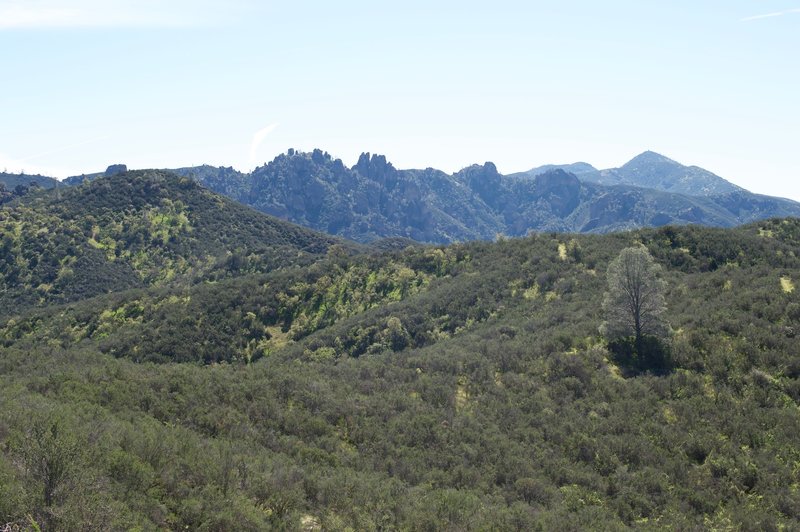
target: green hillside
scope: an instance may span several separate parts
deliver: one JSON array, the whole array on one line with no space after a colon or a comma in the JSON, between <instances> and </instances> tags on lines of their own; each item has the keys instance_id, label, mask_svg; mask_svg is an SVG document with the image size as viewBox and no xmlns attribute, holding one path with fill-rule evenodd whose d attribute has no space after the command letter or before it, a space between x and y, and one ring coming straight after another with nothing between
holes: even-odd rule
<instances>
[{"instance_id":1,"label":"green hillside","mask_svg":"<svg viewBox=\"0 0 800 532\"><path fill-rule=\"evenodd\" d=\"M794 529L800 527L800 304L800 219L777 219L734 229L668 227L607 235L536 234L526 238L440 247L381 245L382 250L343 245L232 204L176 176L130 173L61 192L37 193L0 211L29 268L15 280L5 277L3 297L15 303L0 320L0 522L45 530L176 529L205 530L455 530ZM662 268L670 336L650 346L660 363L631 358L624 342L610 343L598 333L607 267L623 248L642 243ZM38 263L57 262L63 237L73 245L65 256L92 256L101 264L124 265L131 285L85 282L82 294L65 281L58 297L38 288ZM139 240L135 226L164 219ZM146 264L129 258L146 249ZM123 227L106 233L93 227Z\"/></svg>"},{"instance_id":2,"label":"green hillside","mask_svg":"<svg viewBox=\"0 0 800 532\"><path fill-rule=\"evenodd\" d=\"M268 271L285 266L310 263L339 240L280 221L207 191L192 180L161 171L135 171L103 178L80 186L30 193L0 210L0 316L28 306L72 301L129 288L166 285L176 280L188 281L229 275L243 271Z\"/></svg>"},{"instance_id":3,"label":"green hillside","mask_svg":"<svg viewBox=\"0 0 800 532\"><path fill-rule=\"evenodd\" d=\"M34 175L22 173L18 174L4 172L0 172L0 186L9 191L13 191L18 186L28 187L32 186L34 187L38 186L44 188L52 188L60 186L59 181L51 177L39 175Z\"/></svg>"}]
</instances>

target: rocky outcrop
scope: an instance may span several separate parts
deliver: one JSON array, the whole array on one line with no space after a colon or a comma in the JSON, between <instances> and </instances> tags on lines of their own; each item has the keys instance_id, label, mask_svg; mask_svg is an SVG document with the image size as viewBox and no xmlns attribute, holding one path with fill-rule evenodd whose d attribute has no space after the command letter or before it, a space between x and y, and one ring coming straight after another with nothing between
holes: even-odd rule
<instances>
[{"instance_id":1,"label":"rocky outcrop","mask_svg":"<svg viewBox=\"0 0 800 532\"><path fill-rule=\"evenodd\" d=\"M581 182L576 176L559 169L556 169L535 177L535 185L534 189L538 198L544 199L551 207L551 210L559 216L564 217L568 215L576 209L580 202Z\"/></svg>"},{"instance_id":2,"label":"rocky outcrop","mask_svg":"<svg viewBox=\"0 0 800 532\"><path fill-rule=\"evenodd\" d=\"M104 173L105 177L112 176L118 174L127 172L127 166L124 164L113 164L108 166Z\"/></svg>"}]
</instances>

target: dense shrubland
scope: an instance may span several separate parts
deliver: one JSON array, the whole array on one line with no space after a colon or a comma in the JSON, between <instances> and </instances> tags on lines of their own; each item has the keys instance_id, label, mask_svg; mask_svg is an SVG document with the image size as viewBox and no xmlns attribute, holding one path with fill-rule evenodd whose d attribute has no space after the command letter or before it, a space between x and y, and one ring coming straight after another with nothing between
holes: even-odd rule
<instances>
[{"instance_id":1,"label":"dense shrubland","mask_svg":"<svg viewBox=\"0 0 800 532\"><path fill-rule=\"evenodd\" d=\"M177 281L190 282L205 278L215 279L250 272L264 272L283 267L309 264L339 241L258 213L207 191L189 179L157 171L140 171L112 176L79 186L27 195L22 201L0 211L0 316L26 307L73 301L129 288L171 284ZM341 243L350 252L355 246Z\"/></svg>"},{"instance_id":2,"label":"dense shrubland","mask_svg":"<svg viewBox=\"0 0 800 532\"><path fill-rule=\"evenodd\" d=\"M800 221L788 218L730 230L670 227L604 236L537 234L524 239L360 253L334 245L303 256L305 262L276 268L258 253L221 261L216 267L158 282L144 278L138 285L56 304L4 309L0 336L0 521L60 530L187 528L201 530L326 529L515 530L663 528L794 529L800 524L800 294L793 288L800 278ZM598 333L607 266L623 248L642 243L661 266L665 286L668 368L651 368L630 363ZM194 249L180 233L173 244L192 258ZM232 228L220 250L239 238ZM55 220L81 218L50 211ZM38 262L52 260L45 246Z\"/></svg>"}]
</instances>

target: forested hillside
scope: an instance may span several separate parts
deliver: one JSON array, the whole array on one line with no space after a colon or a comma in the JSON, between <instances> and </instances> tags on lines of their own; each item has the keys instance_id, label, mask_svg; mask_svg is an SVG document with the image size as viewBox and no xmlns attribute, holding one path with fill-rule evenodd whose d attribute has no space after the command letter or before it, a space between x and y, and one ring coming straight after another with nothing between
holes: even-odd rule
<instances>
[{"instance_id":1,"label":"forested hillside","mask_svg":"<svg viewBox=\"0 0 800 532\"><path fill-rule=\"evenodd\" d=\"M312 262L338 240L269 217L206 190L190 179L159 171L137 171L105 177L79 186L27 194L0 210L0 316L28 306L71 301L128 288L167 284L174 279L195 280L237 272L251 267L266 271L285 266Z\"/></svg>"},{"instance_id":2,"label":"forested hillside","mask_svg":"<svg viewBox=\"0 0 800 532\"><path fill-rule=\"evenodd\" d=\"M346 244L279 222L206 192L191 181L161 174L131 172L65 191L38 192L2 207L4 238L3 305L0 334L0 521L49 530L168 529L215 530L417 529L421 530L686 529L708 528L793 529L800 526L800 294L800 219L774 219L734 229L667 227L606 235L540 233L524 238L431 247L384 242L382 250ZM659 363L630 355L624 342L610 342L599 333L606 268L623 248L643 244L661 268L670 334L654 344ZM73 256L120 269L118 285L103 277L45 276Z\"/></svg>"},{"instance_id":3,"label":"forested hillside","mask_svg":"<svg viewBox=\"0 0 800 532\"><path fill-rule=\"evenodd\" d=\"M51 177L39 175L34 175L22 173L18 174L4 172L0 172L0 186L10 191L20 185L25 187L36 186L44 188L52 188L60 185L59 181Z\"/></svg>"}]
</instances>

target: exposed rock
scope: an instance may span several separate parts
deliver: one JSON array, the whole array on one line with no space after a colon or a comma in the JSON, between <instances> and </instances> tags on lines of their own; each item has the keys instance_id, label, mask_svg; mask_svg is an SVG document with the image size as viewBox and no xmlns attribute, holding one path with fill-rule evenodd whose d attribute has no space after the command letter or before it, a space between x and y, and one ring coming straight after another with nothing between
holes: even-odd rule
<instances>
[{"instance_id":1,"label":"exposed rock","mask_svg":"<svg viewBox=\"0 0 800 532\"><path fill-rule=\"evenodd\" d=\"M535 189L539 197L545 199L551 206L553 211L560 216L565 216L572 212L577 207L580 202L581 183L577 177L562 170L556 169L540 175L535 178Z\"/></svg>"},{"instance_id":2,"label":"exposed rock","mask_svg":"<svg viewBox=\"0 0 800 532\"><path fill-rule=\"evenodd\" d=\"M118 174L127 172L127 166L124 164L113 164L108 166L104 173L105 177L112 176Z\"/></svg>"},{"instance_id":3,"label":"exposed rock","mask_svg":"<svg viewBox=\"0 0 800 532\"><path fill-rule=\"evenodd\" d=\"M388 162L385 156L381 155L370 155L370 153L362 153L357 163L352 169L364 177L376 182L390 190L394 188L397 183L397 171L392 164Z\"/></svg>"}]
</instances>

